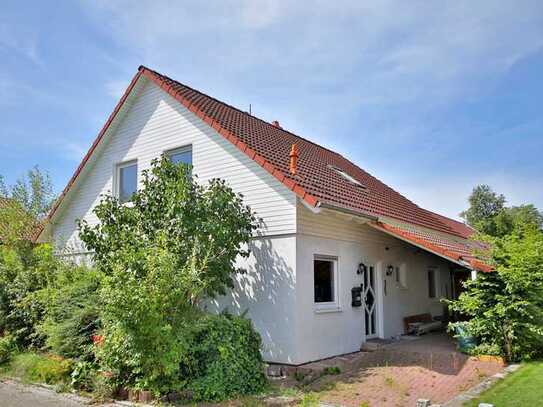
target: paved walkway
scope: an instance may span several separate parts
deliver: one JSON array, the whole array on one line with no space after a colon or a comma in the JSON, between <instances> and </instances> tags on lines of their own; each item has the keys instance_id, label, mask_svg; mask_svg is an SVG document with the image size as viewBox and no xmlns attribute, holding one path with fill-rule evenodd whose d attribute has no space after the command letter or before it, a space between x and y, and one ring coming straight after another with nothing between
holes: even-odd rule
<instances>
[{"instance_id":1,"label":"paved walkway","mask_svg":"<svg viewBox=\"0 0 543 407\"><path fill-rule=\"evenodd\" d=\"M442 403L451 399L487 378L503 370L501 365L493 361L482 361L457 352L454 344L446 334L431 334L412 340L403 340L386 346L373 352L361 352L310 364L310 368L338 366L343 373L337 376L326 375L309 386L319 392L321 402L329 404L358 407L365 403L370 406L414 406L419 398L429 399L434 403Z\"/></svg>"},{"instance_id":2,"label":"paved walkway","mask_svg":"<svg viewBox=\"0 0 543 407\"><path fill-rule=\"evenodd\" d=\"M83 398L71 395L58 394L51 390L36 386L26 386L14 381L8 380L0 380L0 407L74 407L89 406L88 400ZM107 405L101 405L104 407ZM110 404L109 406L114 406Z\"/></svg>"}]
</instances>

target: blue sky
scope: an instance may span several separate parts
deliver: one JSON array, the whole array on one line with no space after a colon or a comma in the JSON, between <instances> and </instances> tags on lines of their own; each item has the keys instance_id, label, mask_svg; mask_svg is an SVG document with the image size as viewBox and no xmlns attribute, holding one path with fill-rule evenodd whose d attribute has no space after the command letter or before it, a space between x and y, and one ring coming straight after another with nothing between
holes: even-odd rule
<instances>
[{"instance_id":1,"label":"blue sky","mask_svg":"<svg viewBox=\"0 0 543 407\"><path fill-rule=\"evenodd\" d=\"M474 184L487 183L508 197L511 204L530 202L543 209L543 3L539 1L401 1L283 2L254 0L194 2L114 1L2 2L0 18L0 171L10 183L35 164L51 173L56 190L61 191L141 63L246 110L251 103L254 114L267 120L279 120L283 127L340 152L418 204L456 218Z\"/></svg>"}]
</instances>

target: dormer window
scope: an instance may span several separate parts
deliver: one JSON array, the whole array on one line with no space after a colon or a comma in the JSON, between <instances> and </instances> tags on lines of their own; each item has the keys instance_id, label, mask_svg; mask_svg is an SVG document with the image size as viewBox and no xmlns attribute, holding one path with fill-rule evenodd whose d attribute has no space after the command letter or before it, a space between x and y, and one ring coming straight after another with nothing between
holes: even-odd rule
<instances>
[{"instance_id":1,"label":"dormer window","mask_svg":"<svg viewBox=\"0 0 543 407\"><path fill-rule=\"evenodd\" d=\"M338 174L348 181L363 189L367 188L361 183L343 170L337 167L331 165L328 167L333 170Z\"/></svg>"}]
</instances>

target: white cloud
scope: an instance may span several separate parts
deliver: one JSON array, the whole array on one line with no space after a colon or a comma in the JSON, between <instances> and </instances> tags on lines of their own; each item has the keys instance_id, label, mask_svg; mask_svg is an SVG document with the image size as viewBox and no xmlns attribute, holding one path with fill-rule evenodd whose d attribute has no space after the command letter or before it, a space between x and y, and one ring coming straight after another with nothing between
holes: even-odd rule
<instances>
[{"instance_id":1,"label":"white cloud","mask_svg":"<svg viewBox=\"0 0 543 407\"><path fill-rule=\"evenodd\" d=\"M246 0L217 2L158 2L102 1L88 12L112 33L112 37L138 54L143 63L204 89L212 89L215 95L227 94L233 102L242 102L251 92L263 111L277 109L273 99L287 94L298 115L307 115L316 105L325 103L340 110L352 112L367 109L417 103L421 109L429 109L460 97L473 97L489 81L506 72L516 61L543 47L543 13L540 1L478 1L432 2L374 1L370 2L346 1L339 3L325 1L301 2L295 1ZM335 115L333 107L325 113L324 122Z\"/></svg>"}]
</instances>

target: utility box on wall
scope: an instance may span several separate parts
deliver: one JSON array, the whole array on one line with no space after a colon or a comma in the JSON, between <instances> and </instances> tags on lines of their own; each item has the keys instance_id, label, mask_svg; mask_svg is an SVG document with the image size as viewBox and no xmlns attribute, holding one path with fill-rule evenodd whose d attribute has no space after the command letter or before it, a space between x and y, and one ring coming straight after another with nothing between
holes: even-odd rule
<instances>
[{"instance_id":1,"label":"utility box on wall","mask_svg":"<svg viewBox=\"0 0 543 407\"><path fill-rule=\"evenodd\" d=\"M352 296L352 304L351 302L352 307L360 307L362 304L362 297L361 299L362 288L359 286L355 287L354 286L351 290Z\"/></svg>"}]
</instances>

